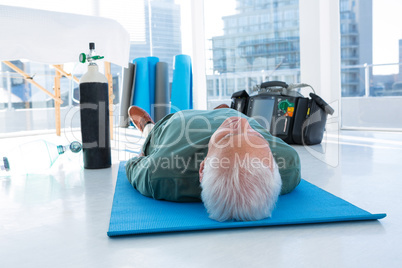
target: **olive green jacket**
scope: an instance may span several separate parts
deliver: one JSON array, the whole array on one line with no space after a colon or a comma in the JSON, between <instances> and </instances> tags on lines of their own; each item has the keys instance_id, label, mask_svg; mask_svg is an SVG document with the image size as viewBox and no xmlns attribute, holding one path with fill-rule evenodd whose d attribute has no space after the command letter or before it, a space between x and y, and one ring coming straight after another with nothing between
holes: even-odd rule
<instances>
[{"instance_id":1,"label":"olive green jacket","mask_svg":"<svg viewBox=\"0 0 402 268\"><path fill-rule=\"evenodd\" d=\"M187 202L200 201L201 189L199 179L199 168L207 153L209 141L212 135L225 119L232 116L239 116L247 118L252 128L261 133L268 142L279 169L282 180L281 194L290 193L301 181L300 160L296 151L280 139L273 136L256 121L232 109L218 109L211 111L187 110L167 115L157 123L146 139L143 146L144 156L131 158L126 164L126 171L128 179L133 186L143 195L157 199L180 202Z\"/></svg>"}]
</instances>

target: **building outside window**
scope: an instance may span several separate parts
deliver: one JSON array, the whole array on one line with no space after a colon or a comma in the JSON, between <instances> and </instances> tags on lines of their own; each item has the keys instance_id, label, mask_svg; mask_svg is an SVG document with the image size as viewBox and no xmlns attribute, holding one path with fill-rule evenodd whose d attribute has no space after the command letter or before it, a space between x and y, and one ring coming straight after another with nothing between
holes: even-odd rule
<instances>
[{"instance_id":1,"label":"building outside window","mask_svg":"<svg viewBox=\"0 0 402 268\"><path fill-rule=\"evenodd\" d=\"M234 73L247 77L262 77L267 80L271 80L276 77L289 83L301 82L300 76L299 20L298 15L299 1L275 0L247 1L243 0L236 0L236 7L231 15L221 17L225 25L222 36L210 36L211 48L214 57L212 58L214 68L208 72L208 79L212 79L216 76L229 77ZM362 63L372 64L372 41L371 16L366 14L372 14L372 1L346 0L340 0L341 45L342 65L348 68L342 70L342 96L359 96L364 94L364 83L361 79L363 70L348 67ZM221 51L237 49L238 54L223 53L221 57L215 57L217 50ZM233 29L236 25L238 30L246 27L247 31L226 32L226 29ZM229 46L225 40L236 40L235 45L231 42ZM231 98L229 96L222 96L218 101ZM232 68L227 62L233 63L236 67ZM250 88L237 88L237 90L245 89L250 91ZM252 27L257 24L262 27ZM211 104L216 100L210 99ZM204 12L209 15L210 10ZM218 61L222 64L214 64ZM237 20L239 24L234 25Z\"/></svg>"},{"instance_id":2,"label":"building outside window","mask_svg":"<svg viewBox=\"0 0 402 268\"><path fill-rule=\"evenodd\" d=\"M342 113L342 127L355 129L402 130L402 118L399 112L402 103L401 54L401 36L400 26L402 22L399 13L402 7L402 2L395 0L384 1L376 0L340 0L341 52L342 62L341 71L342 93L341 109Z\"/></svg>"},{"instance_id":3,"label":"building outside window","mask_svg":"<svg viewBox=\"0 0 402 268\"><path fill-rule=\"evenodd\" d=\"M227 0L225 5L233 7L230 14L220 17L223 22L222 34L208 36L212 63L206 65L213 67L207 71L207 80L234 81L242 81L242 77L246 83L219 83L226 86L226 90L222 91L223 95L208 96L208 108L210 109L222 103L229 103L231 94L236 91L245 89L249 91L258 83L275 78L291 83L297 82L300 76L298 18L298 1L258 0L260 1L233 0L230 5ZM207 8L212 5L210 0L205 0L206 5L205 12L209 18L212 10ZM223 51L218 58L215 51ZM234 53L225 53L225 51L237 51ZM229 42L226 40L235 40Z\"/></svg>"},{"instance_id":4,"label":"building outside window","mask_svg":"<svg viewBox=\"0 0 402 268\"><path fill-rule=\"evenodd\" d=\"M385 107L393 103L398 104L398 96L402 96L401 37L394 39L400 32L396 27L401 24L394 20L399 17L395 12L401 5L399 1L359 0L339 0L339 7L341 54L341 86L343 127L352 127L385 128L392 127L392 122L387 123L381 118L374 122L375 114L370 113L368 107ZM209 44L210 54L214 55L216 50L222 51L235 50L235 55L223 52L221 57L210 57L210 67L207 71L207 80L225 80L235 77L239 79L244 77L246 84L235 83L232 90L226 90L226 92L245 90L251 93L253 86L264 81L280 80L289 83L309 82L300 80L300 67L299 0L233 0L224 2L233 9L220 9L223 26L220 32L211 30L206 26L206 32ZM208 94L208 109L222 103L230 104L231 94L217 96ZM211 15L217 13L212 10L213 4L217 1L205 0L206 24ZM376 99L377 104L384 101L384 105L365 104L368 97L392 97L392 100ZM379 54L390 54L392 49L394 61L389 57L384 61L385 57ZM236 40L229 46L224 46L226 39ZM355 118L356 114L365 114L365 118ZM394 48L399 45L399 57L395 57L398 52ZM389 39L392 44L380 41ZM397 109L392 108L392 113L397 113ZM363 109L356 113L356 107ZM259 27L254 27L258 21ZM226 29L236 29L230 32Z\"/></svg>"}]
</instances>

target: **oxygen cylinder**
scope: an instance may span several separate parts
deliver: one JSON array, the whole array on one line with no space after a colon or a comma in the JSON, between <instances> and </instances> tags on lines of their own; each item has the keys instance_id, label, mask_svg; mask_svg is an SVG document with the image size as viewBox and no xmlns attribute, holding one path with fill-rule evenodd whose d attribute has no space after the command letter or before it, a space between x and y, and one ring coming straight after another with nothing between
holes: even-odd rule
<instances>
[{"instance_id":1,"label":"oxygen cylinder","mask_svg":"<svg viewBox=\"0 0 402 268\"><path fill-rule=\"evenodd\" d=\"M84 168L89 169L94 169L107 168L111 166L111 152L110 141L109 118L109 107L108 84L107 78L99 72L98 67L95 61L104 57L95 55L95 44L90 42L89 47L90 51L88 55L82 53L79 60L83 63L88 60L88 71L82 77L79 84L80 94L80 108L81 128L83 151L83 156Z\"/></svg>"}]
</instances>

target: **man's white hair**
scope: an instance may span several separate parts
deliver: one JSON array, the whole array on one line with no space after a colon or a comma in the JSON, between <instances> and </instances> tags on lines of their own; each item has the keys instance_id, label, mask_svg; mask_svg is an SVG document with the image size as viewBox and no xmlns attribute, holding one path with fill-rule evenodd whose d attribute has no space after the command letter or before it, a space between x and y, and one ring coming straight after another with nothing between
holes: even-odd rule
<instances>
[{"instance_id":1,"label":"man's white hair","mask_svg":"<svg viewBox=\"0 0 402 268\"><path fill-rule=\"evenodd\" d=\"M276 163L273 159L273 173L268 166L264 166L261 162L258 167L248 165L242 166L236 161L232 167L224 169L210 163L211 159L206 158L205 162L201 184L202 190L201 196L210 218L221 222L229 220L248 221L260 220L271 216L272 211L275 207L282 185L281 177Z\"/></svg>"}]
</instances>

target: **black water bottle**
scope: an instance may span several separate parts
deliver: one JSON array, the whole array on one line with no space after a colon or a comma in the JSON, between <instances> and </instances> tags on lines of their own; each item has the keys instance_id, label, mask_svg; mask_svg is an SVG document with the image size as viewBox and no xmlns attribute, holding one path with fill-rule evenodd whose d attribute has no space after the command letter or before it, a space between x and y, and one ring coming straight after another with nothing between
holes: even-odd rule
<instances>
[{"instance_id":1,"label":"black water bottle","mask_svg":"<svg viewBox=\"0 0 402 268\"><path fill-rule=\"evenodd\" d=\"M83 148L83 156L84 168L89 169L94 169L107 168L111 166L110 128L109 127L109 107L108 84L107 78L99 72L98 67L94 60L104 58L95 54L95 44L90 42L89 47L90 51L88 55L82 53L80 56L80 62L89 62L87 74L86 72L80 80L80 107L81 129Z\"/></svg>"}]
</instances>

